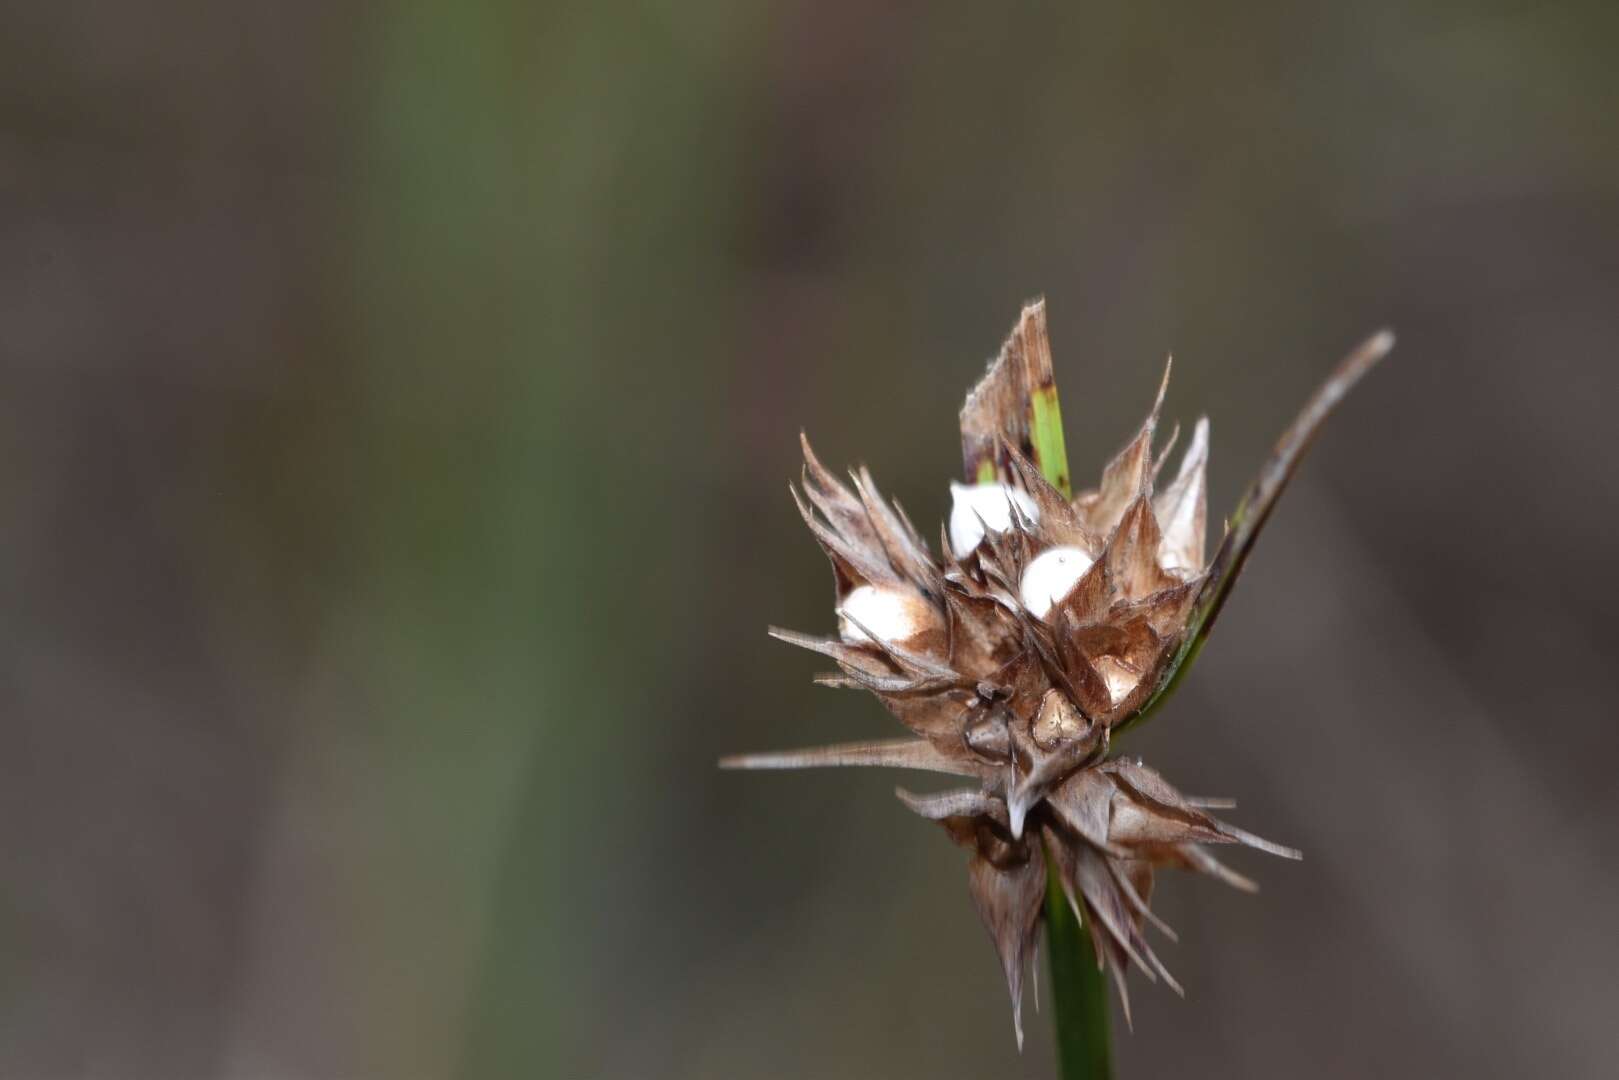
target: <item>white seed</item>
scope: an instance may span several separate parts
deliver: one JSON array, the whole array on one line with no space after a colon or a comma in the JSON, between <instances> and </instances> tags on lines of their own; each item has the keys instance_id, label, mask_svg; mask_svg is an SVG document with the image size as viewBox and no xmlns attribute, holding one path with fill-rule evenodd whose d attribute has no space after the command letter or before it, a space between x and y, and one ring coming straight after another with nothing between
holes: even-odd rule
<instances>
[{"instance_id":1,"label":"white seed","mask_svg":"<svg viewBox=\"0 0 1619 1080\"><path fill-rule=\"evenodd\" d=\"M924 598L909 590L868 585L863 585L851 590L837 610L840 636L847 642L856 643L871 641L873 635L885 642L899 643L941 625L938 613Z\"/></svg>"},{"instance_id":2,"label":"white seed","mask_svg":"<svg viewBox=\"0 0 1619 1080\"><path fill-rule=\"evenodd\" d=\"M1094 563L1089 554L1078 547L1058 546L1046 550L1029 563L1021 582L1020 593L1023 606L1036 617L1043 618L1054 604L1065 598Z\"/></svg>"},{"instance_id":3,"label":"white seed","mask_svg":"<svg viewBox=\"0 0 1619 1080\"><path fill-rule=\"evenodd\" d=\"M1004 484L996 483L970 485L951 483L952 507L949 522L951 546L957 558L963 558L975 549L983 539L985 526L998 533L1007 531L1012 525L1011 504L1015 502L1020 515L1030 523L1038 521L1038 507L1027 493Z\"/></svg>"},{"instance_id":4,"label":"white seed","mask_svg":"<svg viewBox=\"0 0 1619 1080\"><path fill-rule=\"evenodd\" d=\"M1114 657L1105 655L1094 659L1093 664L1102 677L1110 696L1111 701L1115 706L1126 697L1139 683L1141 676L1139 671Z\"/></svg>"}]
</instances>

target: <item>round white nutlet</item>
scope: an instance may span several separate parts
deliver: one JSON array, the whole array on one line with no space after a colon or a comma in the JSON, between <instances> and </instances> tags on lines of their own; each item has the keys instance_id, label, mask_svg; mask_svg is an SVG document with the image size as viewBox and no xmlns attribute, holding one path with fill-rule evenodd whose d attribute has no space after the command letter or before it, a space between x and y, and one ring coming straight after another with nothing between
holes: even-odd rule
<instances>
[{"instance_id":1,"label":"round white nutlet","mask_svg":"<svg viewBox=\"0 0 1619 1080\"><path fill-rule=\"evenodd\" d=\"M1039 517L1038 506L1026 492L1004 484L996 483L967 485L951 482L952 506L948 525L951 546L957 558L963 558L975 549L983 539L985 526L998 533L1007 531L1012 525L1011 504L1016 503L1019 513L1027 522L1037 522Z\"/></svg>"},{"instance_id":2,"label":"round white nutlet","mask_svg":"<svg viewBox=\"0 0 1619 1080\"><path fill-rule=\"evenodd\" d=\"M851 591L837 609L840 636L848 643L870 642L873 635L885 642L900 643L941 625L938 613L924 598L909 590L863 585Z\"/></svg>"},{"instance_id":3,"label":"round white nutlet","mask_svg":"<svg viewBox=\"0 0 1619 1080\"><path fill-rule=\"evenodd\" d=\"M1046 550L1028 564L1020 585L1020 597L1024 607L1036 617L1043 618L1054 604L1065 598L1093 564L1092 558L1081 548L1070 546L1058 546Z\"/></svg>"}]
</instances>

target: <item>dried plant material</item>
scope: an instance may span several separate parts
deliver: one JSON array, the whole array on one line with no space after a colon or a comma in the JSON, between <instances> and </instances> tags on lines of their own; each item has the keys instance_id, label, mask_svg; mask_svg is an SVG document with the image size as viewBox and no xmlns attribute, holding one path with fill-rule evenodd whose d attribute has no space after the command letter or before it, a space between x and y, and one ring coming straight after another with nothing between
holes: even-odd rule
<instances>
[{"instance_id":1,"label":"dried plant material","mask_svg":"<svg viewBox=\"0 0 1619 1080\"><path fill-rule=\"evenodd\" d=\"M965 475L970 481L1011 483L1013 477L1009 451L1014 450L1036 464L1066 496L1069 485L1061 425L1047 419L1055 415L1057 398L1043 300L1027 305L984 378L969 392L960 415Z\"/></svg>"},{"instance_id":2,"label":"dried plant material","mask_svg":"<svg viewBox=\"0 0 1619 1080\"><path fill-rule=\"evenodd\" d=\"M1023 979L1034 949L1046 884L1045 862L1038 853L1008 848L1008 862L996 865L979 849L969 862L969 890L980 917L995 943L1012 998L1016 1039L1020 1050L1024 1041L1021 1013Z\"/></svg>"},{"instance_id":3,"label":"dried plant material","mask_svg":"<svg viewBox=\"0 0 1619 1080\"><path fill-rule=\"evenodd\" d=\"M960 414L966 484L952 484L953 509L937 559L900 511L883 500L865 469L843 484L816 459L806 439L801 514L833 565L839 636L827 639L775 629L772 635L830 658L838 667L817 682L869 690L912 732L912 738L727 758L724 767L770 769L865 765L915 769L969 779L978 786L927 795L898 790L900 801L969 850L969 891L1002 960L1021 1046L1021 988L1038 933L1049 868L1117 986L1128 1017L1124 975L1131 966L1180 990L1144 935L1147 925L1174 936L1149 908L1157 869L1186 868L1250 891L1254 884L1217 861L1207 848L1233 844L1296 860L1300 854L1213 817L1232 802L1186 797L1142 762L1109 756L1113 736L1159 704L1196 654L1270 510L1323 419L1393 342L1386 332L1359 347L1320 389L1282 438L1237 510L1214 558L1205 564L1209 423L1198 419L1173 479L1154 490L1169 453L1153 449L1169 378L1168 367L1144 422L1090 490L1069 496L1043 304L1030 304Z\"/></svg>"}]
</instances>

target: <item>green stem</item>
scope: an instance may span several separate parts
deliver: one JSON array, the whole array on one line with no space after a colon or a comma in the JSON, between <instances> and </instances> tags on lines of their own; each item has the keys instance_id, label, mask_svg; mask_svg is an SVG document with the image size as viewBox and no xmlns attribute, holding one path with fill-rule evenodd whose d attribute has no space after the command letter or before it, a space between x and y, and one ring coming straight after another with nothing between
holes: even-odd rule
<instances>
[{"instance_id":1,"label":"green stem","mask_svg":"<svg viewBox=\"0 0 1619 1080\"><path fill-rule=\"evenodd\" d=\"M1048 858L1048 883L1045 907L1046 939L1053 992L1051 1010L1054 1019L1060 1078L1064 1080L1108 1080L1112 1075L1109 1032L1110 1024L1107 990L1090 940L1064 896L1056 866Z\"/></svg>"},{"instance_id":2,"label":"green stem","mask_svg":"<svg viewBox=\"0 0 1619 1080\"><path fill-rule=\"evenodd\" d=\"M1034 450L1035 460L1045 479L1067 497L1072 498L1072 488L1067 463L1065 442L1056 387L1054 383L1048 386L1035 388L1031 394L1029 405L1031 442Z\"/></svg>"},{"instance_id":3,"label":"green stem","mask_svg":"<svg viewBox=\"0 0 1619 1080\"><path fill-rule=\"evenodd\" d=\"M1107 989L1090 939L1066 899L1056 865L1048 857L1047 892L1044 912L1052 991L1051 1013L1054 1018L1060 1077L1064 1080L1107 1080L1111 1077L1110 1022ZM1054 383L1033 390L1029 403L1030 435L1043 476L1066 495L1071 492L1057 391Z\"/></svg>"}]
</instances>

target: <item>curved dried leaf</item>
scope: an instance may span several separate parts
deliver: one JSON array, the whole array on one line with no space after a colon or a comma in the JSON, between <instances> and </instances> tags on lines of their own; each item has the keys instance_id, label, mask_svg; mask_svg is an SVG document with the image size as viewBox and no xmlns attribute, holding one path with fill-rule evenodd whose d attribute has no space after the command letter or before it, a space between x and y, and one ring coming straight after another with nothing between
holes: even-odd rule
<instances>
[{"instance_id":1,"label":"curved dried leaf","mask_svg":"<svg viewBox=\"0 0 1619 1080\"><path fill-rule=\"evenodd\" d=\"M1322 425L1349 392L1394 346L1394 335L1386 328L1359 345L1347 356L1319 388L1283 434L1231 517L1226 536L1210 565L1188 619L1187 632L1172 662L1167 665L1151 698L1125 726L1133 725L1151 713L1173 690L1201 648L1274 505Z\"/></svg>"}]
</instances>

